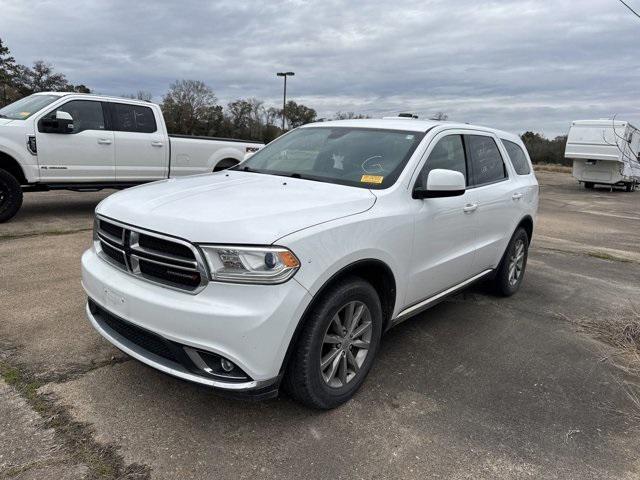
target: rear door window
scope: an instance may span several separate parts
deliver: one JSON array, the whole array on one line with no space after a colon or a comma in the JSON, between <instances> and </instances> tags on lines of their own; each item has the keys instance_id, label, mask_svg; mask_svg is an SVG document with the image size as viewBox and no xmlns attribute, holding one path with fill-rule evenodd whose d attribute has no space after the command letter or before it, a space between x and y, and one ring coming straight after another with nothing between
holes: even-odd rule
<instances>
[{"instance_id":1,"label":"rear door window","mask_svg":"<svg viewBox=\"0 0 640 480\"><path fill-rule=\"evenodd\" d=\"M151 133L158 131L153 111L150 107L128 104L112 103L114 130L126 132Z\"/></svg>"},{"instance_id":2,"label":"rear door window","mask_svg":"<svg viewBox=\"0 0 640 480\"><path fill-rule=\"evenodd\" d=\"M528 175L530 172L530 166L526 156L524 152L521 147L517 144L513 142L503 139L502 141L517 174L520 175Z\"/></svg>"},{"instance_id":3,"label":"rear door window","mask_svg":"<svg viewBox=\"0 0 640 480\"><path fill-rule=\"evenodd\" d=\"M475 135L465 135L465 141L471 168L471 180L467 185L474 186L478 186L497 182L506 179L507 175L505 165L495 140L491 136Z\"/></svg>"}]
</instances>

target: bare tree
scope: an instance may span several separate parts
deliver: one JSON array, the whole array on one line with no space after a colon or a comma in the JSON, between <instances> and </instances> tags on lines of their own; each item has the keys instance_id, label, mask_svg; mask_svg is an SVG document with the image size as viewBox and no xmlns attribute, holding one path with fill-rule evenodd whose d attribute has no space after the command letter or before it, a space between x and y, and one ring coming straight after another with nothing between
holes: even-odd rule
<instances>
[{"instance_id":1,"label":"bare tree","mask_svg":"<svg viewBox=\"0 0 640 480\"><path fill-rule=\"evenodd\" d=\"M637 11L624 1L623 0L619 0L632 14L639 18L640 18L640 13L637 12Z\"/></svg>"},{"instance_id":2,"label":"bare tree","mask_svg":"<svg viewBox=\"0 0 640 480\"><path fill-rule=\"evenodd\" d=\"M617 114L612 117L612 130L614 135L613 144L607 139L604 130L602 133L603 140L606 144L611 146L615 146L621 154L625 157L629 157L634 159L640 162L640 152L634 152L631 147L630 143L632 138L627 138L623 133L622 135L617 131L616 118Z\"/></svg>"},{"instance_id":3,"label":"bare tree","mask_svg":"<svg viewBox=\"0 0 640 480\"><path fill-rule=\"evenodd\" d=\"M123 98L127 98L140 100L149 102L153 99L153 94L151 92L143 90L138 90L136 94L124 94L120 96Z\"/></svg>"},{"instance_id":4,"label":"bare tree","mask_svg":"<svg viewBox=\"0 0 640 480\"><path fill-rule=\"evenodd\" d=\"M211 88L201 81L191 80L180 80L171 84L169 90L165 95L161 106L169 131L173 133L188 134L204 134L204 130L210 130L217 120L221 118L221 107L217 105L217 99Z\"/></svg>"},{"instance_id":5,"label":"bare tree","mask_svg":"<svg viewBox=\"0 0 640 480\"><path fill-rule=\"evenodd\" d=\"M365 114L357 114L354 112L343 112L339 111L334 115L333 119L336 120L358 119L366 119L371 118L371 117Z\"/></svg>"},{"instance_id":6,"label":"bare tree","mask_svg":"<svg viewBox=\"0 0 640 480\"><path fill-rule=\"evenodd\" d=\"M41 60L35 61L32 68L24 68L22 72L22 82L26 90L30 92L53 91L64 91L74 89L68 82L64 74L54 72L52 65Z\"/></svg>"}]
</instances>

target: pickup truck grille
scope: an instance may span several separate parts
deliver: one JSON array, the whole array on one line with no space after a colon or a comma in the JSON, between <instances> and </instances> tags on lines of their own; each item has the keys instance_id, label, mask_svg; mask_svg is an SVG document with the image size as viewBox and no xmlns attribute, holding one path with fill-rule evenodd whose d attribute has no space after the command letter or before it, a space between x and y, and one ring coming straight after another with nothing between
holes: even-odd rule
<instances>
[{"instance_id":1,"label":"pickup truck grille","mask_svg":"<svg viewBox=\"0 0 640 480\"><path fill-rule=\"evenodd\" d=\"M111 264L145 280L171 288L192 293L197 293L206 285L208 277L206 267L201 255L195 247L188 242L141 229L98 217L96 223L94 238L96 249L99 256Z\"/></svg>"}]
</instances>

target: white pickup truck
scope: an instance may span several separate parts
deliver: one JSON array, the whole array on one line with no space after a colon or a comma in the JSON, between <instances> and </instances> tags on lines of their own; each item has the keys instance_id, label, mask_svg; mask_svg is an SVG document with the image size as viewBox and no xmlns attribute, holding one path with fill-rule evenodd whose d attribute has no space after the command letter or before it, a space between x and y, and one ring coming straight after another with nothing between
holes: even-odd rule
<instances>
[{"instance_id":1,"label":"white pickup truck","mask_svg":"<svg viewBox=\"0 0 640 480\"><path fill-rule=\"evenodd\" d=\"M93 191L105 188L121 188L166 178L211 172L228 168L242 161L247 153L252 153L264 146L258 142L216 138L169 135L159 106L148 102L112 97L72 93L44 92L29 96L0 109L0 223L11 219L22 206L23 192L62 189L81 191Z\"/></svg>"}]
</instances>

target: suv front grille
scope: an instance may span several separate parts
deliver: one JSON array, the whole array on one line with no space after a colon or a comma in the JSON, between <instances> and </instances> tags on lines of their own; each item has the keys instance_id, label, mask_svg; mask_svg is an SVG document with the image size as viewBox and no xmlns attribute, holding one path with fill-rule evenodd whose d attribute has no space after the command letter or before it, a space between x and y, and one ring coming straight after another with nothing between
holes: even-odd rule
<instances>
[{"instance_id":1,"label":"suv front grille","mask_svg":"<svg viewBox=\"0 0 640 480\"><path fill-rule=\"evenodd\" d=\"M192 293L196 293L207 284L207 273L204 262L198 250L192 245L187 242L122 224L114 221L98 218L96 222L95 240L96 250L100 257L117 267L151 282Z\"/></svg>"}]
</instances>

